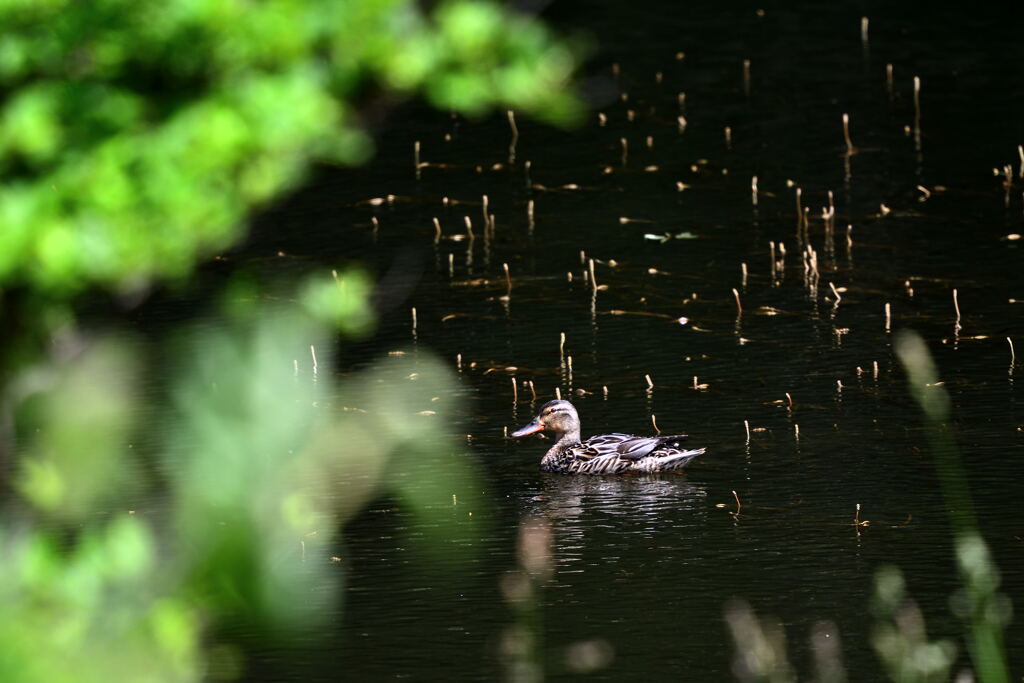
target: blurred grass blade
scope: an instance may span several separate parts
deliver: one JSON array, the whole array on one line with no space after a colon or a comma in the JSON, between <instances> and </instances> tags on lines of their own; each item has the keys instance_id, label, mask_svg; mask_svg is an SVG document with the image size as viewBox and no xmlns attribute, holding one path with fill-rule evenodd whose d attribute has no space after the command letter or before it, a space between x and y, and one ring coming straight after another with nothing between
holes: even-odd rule
<instances>
[{"instance_id":1,"label":"blurred grass blade","mask_svg":"<svg viewBox=\"0 0 1024 683\"><path fill-rule=\"evenodd\" d=\"M950 411L950 400L945 390L938 382L938 374L931 356L923 339L914 332L903 331L896 336L894 350L907 372L910 391L923 411L938 476L953 530L957 564L965 588L958 613L969 625L968 641L972 660L981 683L1004 683L1009 677L1002 630L1008 613L1004 597L998 594L999 574L980 535L964 467L957 447L946 421Z\"/></svg>"}]
</instances>

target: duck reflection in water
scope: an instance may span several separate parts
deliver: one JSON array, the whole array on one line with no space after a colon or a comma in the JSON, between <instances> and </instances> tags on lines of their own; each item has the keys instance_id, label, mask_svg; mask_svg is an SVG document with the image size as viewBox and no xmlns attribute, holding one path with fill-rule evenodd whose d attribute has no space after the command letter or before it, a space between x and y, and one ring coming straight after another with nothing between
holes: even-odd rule
<instances>
[{"instance_id":1,"label":"duck reflection in water","mask_svg":"<svg viewBox=\"0 0 1024 683\"><path fill-rule=\"evenodd\" d=\"M702 448L689 450L681 448L679 443L686 435L645 437L616 433L593 436L584 441L580 440L580 420L575 407L565 399L546 402L532 421L510 436L520 437L542 431L551 432L556 439L555 443L542 458L540 470L547 472L566 474L615 474L638 473L648 474L681 470L693 459L706 451Z\"/></svg>"},{"instance_id":2,"label":"duck reflection in water","mask_svg":"<svg viewBox=\"0 0 1024 683\"><path fill-rule=\"evenodd\" d=\"M560 582L569 581L565 576L603 565L608 558L619 558L620 569L633 571L651 561L647 555L634 552L637 547L660 547L655 564L672 563L675 567L699 561L705 553L700 538L706 528L708 508L706 487L693 484L683 478L643 475L630 477L545 477L537 494L523 500L523 513L528 517L546 519L551 525L553 547L551 552Z\"/></svg>"}]
</instances>

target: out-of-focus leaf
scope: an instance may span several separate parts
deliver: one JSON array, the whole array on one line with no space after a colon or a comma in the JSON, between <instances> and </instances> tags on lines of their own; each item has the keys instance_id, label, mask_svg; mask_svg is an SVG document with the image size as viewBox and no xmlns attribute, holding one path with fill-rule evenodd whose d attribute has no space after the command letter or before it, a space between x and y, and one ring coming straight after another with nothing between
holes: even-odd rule
<instances>
[{"instance_id":1,"label":"out-of-focus leaf","mask_svg":"<svg viewBox=\"0 0 1024 683\"><path fill-rule=\"evenodd\" d=\"M300 297L305 308L316 318L337 326L339 330L350 336L361 336L370 331L374 318L369 303L370 283L365 274L358 270L351 269L340 274L335 272L332 279L322 278L308 280Z\"/></svg>"},{"instance_id":2,"label":"out-of-focus leaf","mask_svg":"<svg viewBox=\"0 0 1024 683\"><path fill-rule=\"evenodd\" d=\"M0 284L25 283L56 297L66 297L87 287L140 288L153 278L178 278L190 271L195 261L228 246L241 235L246 212L299 184L313 162L360 163L372 148L356 117L360 96L375 84L404 93L423 92L437 106L476 116L499 106L564 124L579 114L579 104L567 85L577 59L571 46L557 41L540 22L491 1L448 0L428 15L414 0L306 0L302 2L208 3L185 0L107 0L101 4L61 0L30 2L19 0L0 4L0 86L8 93L0 120L0 171L6 174L0 193Z\"/></svg>"},{"instance_id":3,"label":"out-of-focus leaf","mask_svg":"<svg viewBox=\"0 0 1024 683\"><path fill-rule=\"evenodd\" d=\"M97 505L125 498L137 480L134 461L126 457L127 443L135 412L132 404L136 370L136 359L133 347L125 341L106 340L95 344L80 355L67 361L56 369L56 375L51 377L41 372L27 377L42 382L53 382L48 391L40 392L23 414L22 426L35 425L35 429L28 433L28 448L23 458L18 487L26 498L53 517L70 521L79 520L93 512Z\"/></svg>"},{"instance_id":4,"label":"out-of-focus leaf","mask_svg":"<svg viewBox=\"0 0 1024 683\"><path fill-rule=\"evenodd\" d=\"M137 350L127 343L99 342L22 380L19 429L36 434L28 443L19 486L38 510L27 510L21 533L0 532L0 650L0 680L53 682L125 680L196 681L202 672L230 679L242 671L239 650L203 631L202 624L244 626L248 632L274 634L308 632L335 602L343 575L331 560L343 525L379 496L392 496L425 520L422 527L434 529L425 548L470 547L476 523L469 514L483 505L472 463L447 433L455 390L450 371L427 353L385 359L333 386L333 325L362 329L372 323L366 278L353 270L313 286L299 303L269 306L252 280L235 280L227 298L229 314L180 336L176 350L181 365L165 374L175 378L159 420L168 427L163 448L156 453L164 502L154 504L131 494L147 472L124 446L135 412L134 361ZM62 521L57 543L50 519ZM320 305L327 312L318 317L305 312ZM48 517L46 528L30 522L39 517ZM136 507L150 508L143 514L127 514Z\"/></svg>"},{"instance_id":5,"label":"out-of-focus leaf","mask_svg":"<svg viewBox=\"0 0 1024 683\"><path fill-rule=\"evenodd\" d=\"M455 538L466 535L461 525L474 522L467 514L483 505L477 485L479 478L475 465L446 433L456 407L449 398L456 393L451 371L435 358L421 355L414 362L404 357L383 359L367 376L362 384L352 383L362 396L369 417L376 423L373 428L375 435L386 435L385 446L391 452L382 486L403 501L423 521L422 528L431 530L434 536L427 549L438 548ZM457 510L453 510L453 496L459 501ZM453 513L460 515L459 519L453 518Z\"/></svg>"},{"instance_id":6,"label":"out-of-focus leaf","mask_svg":"<svg viewBox=\"0 0 1024 683\"><path fill-rule=\"evenodd\" d=\"M889 566L882 568L876 573L873 606L876 622L872 636L872 643L884 667L892 680L926 683L949 680L949 671L956 658L956 647L948 640L928 641L924 620L916 604L905 595L905 586L902 574L899 569Z\"/></svg>"},{"instance_id":7,"label":"out-of-focus leaf","mask_svg":"<svg viewBox=\"0 0 1024 683\"><path fill-rule=\"evenodd\" d=\"M202 669L199 658L199 622L180 597L156 597L161 592L173 592L174 583L166 583L154 563L154 547L150 529L138 519L125 516L85 532L73 548L62 548L44 533L8 533L0 537L0 571L6 580L0 584L0 605L4 617L0 622L0 680L57 683L98 683L111 680L139 680L174 683L199 680Z\"/></svg>"}]
</instances>

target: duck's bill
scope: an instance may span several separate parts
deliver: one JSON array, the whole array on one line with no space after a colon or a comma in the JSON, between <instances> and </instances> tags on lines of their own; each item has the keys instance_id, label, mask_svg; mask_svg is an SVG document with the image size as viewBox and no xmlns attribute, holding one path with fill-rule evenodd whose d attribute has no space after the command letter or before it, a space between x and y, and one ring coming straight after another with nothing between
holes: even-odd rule
<instances>
[{"instance_id":1,"label":"duck's bill","mask_svg":"<svg viewBox=\"0 0 1024 683\"><path fill-rule=\"evenodd\" d=\"M520 437L535 433L543 430L545 428L537 420L533 420L528 424L511 434L512 437Z\"/></svg>"}]
</instances>

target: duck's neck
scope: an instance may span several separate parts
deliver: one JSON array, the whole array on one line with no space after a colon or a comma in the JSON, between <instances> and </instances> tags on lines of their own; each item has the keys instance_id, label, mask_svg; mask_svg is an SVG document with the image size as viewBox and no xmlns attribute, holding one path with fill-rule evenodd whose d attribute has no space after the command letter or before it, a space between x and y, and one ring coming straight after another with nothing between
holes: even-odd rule
<instances>
[{"instance_id":1,"label":"duck's neck","mask_svg":"<svg viewBox=\"0 0 1024 683\"><path fill-rule=\"evenodd\" d=\"M575 430L562 433L559 439L549 450L549 454L561 454L570 447L580 442L580 431L577 429Z\"/></svg>"},{"instance_id":2,"label":"duck's neck","mask_svg":"<svg viewBox=\"0 0 1024 683\"><path fill-rule=\"evenodd\" d=\"M545 472L568 472L571 458L567 455L572 446L580 442L580 429L562 433L541 460L541 470Z\"/></svg>"},{"instance_id":3,"label":"duck's neck","mask_svg":"<svg viewBox=\"0 0 1024 683\"><path fill-rule=\"evenodd\" d=\"M569 471L569 460L572 460L567 454L570 448L580 443L580 434L579 429L561 434L558 440L550 448L542 459L541 466L541 471L563 473Z\"/></svg>"}]
</instances>

